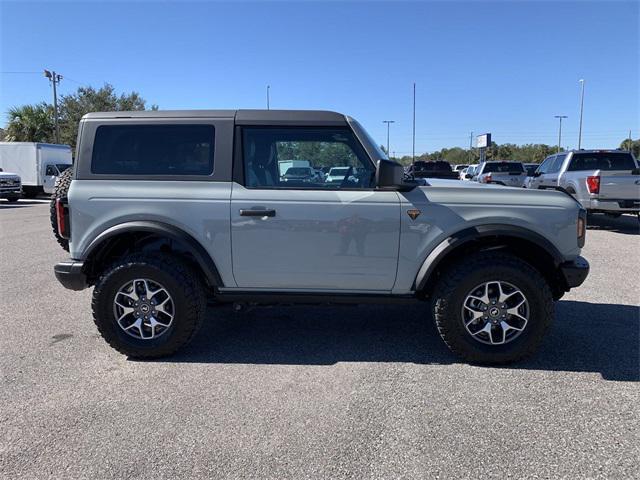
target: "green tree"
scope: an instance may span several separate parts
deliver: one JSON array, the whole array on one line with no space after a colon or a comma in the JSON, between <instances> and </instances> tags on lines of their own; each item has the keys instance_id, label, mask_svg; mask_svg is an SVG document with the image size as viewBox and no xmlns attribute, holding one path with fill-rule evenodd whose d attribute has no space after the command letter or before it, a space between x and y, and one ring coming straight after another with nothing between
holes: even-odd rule
<instances>
[{"instance_id":1,"label":"green tree","mask_svg":"<svg viewBox=\"0 0 640 480\"><path fill-rule=\"evenodd\" d=\"M632 152L636 159L640 158L640 139L635 140L631 139L626 139L621 142L620 147L621 149L629 151L629 150Z\"/></svg>"},{"instance_id":2,"label":"green tree","mask_svg":"<svg viewBox=\"0 0 640 480\"><path fill-rule=\"evenodd\" d=\"M59 107L60 125L60 143L71 145L75 150L79 122L83 115L91 112L106 111L138 111L146 109L146 101L135 91L130 93L117 95L113 86L106 84L98 90L92 87L79 87L75 93L61 96ZM157 105L152 105L151 110L157 110Z\"/></svg>"},{"instance_id":3,"label":"green tree","mask_svg":"<svg viewBox=\"0 0 640 480\"><path fill-rule=\"evenodd\" d=\"M7 114L9 118L5 133L5 140L19 142L38 142L49 143L54 141L53 107L44 102L34 105L25 105L18 107L12 107L8 110Z\"/></svg>"}]
</instances>

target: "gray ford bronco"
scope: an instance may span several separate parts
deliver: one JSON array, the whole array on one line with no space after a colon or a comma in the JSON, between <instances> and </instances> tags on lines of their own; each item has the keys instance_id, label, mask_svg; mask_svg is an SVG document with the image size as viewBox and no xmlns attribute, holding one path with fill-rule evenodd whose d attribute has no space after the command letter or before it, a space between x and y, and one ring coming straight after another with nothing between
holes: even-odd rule
<instances>
[{"instance_id":1,"label":"gray ford bronco","mask_svg":"<svg viewBox=\"0 0 640 480\"><path fill-rule=\"evenodd\" d=\"M204 317L207 303L245 305L425 302L425 320L433 316L440 334L450 349L470 362L493 364L515 361L534 352L554 316L554 301L585 280L590 266L579 254L585 240L585 211L570 195L557 191L530 190L450 180L413 179L404 175L402 166L389 160L356 120L338 113L322 111L217 110L91 113L82 117L75 167L59 180L52 207L53 230L62 246L69 249L70 259L55 265L55 275L65 288L79 290L93 286L92 313L99 332L111 346L130 357L152 358L170 355L192 339ZM319 172L341 172L338 179L321 174L297 178L286 171L307 167Z\"/></svg>"}]
</instances>

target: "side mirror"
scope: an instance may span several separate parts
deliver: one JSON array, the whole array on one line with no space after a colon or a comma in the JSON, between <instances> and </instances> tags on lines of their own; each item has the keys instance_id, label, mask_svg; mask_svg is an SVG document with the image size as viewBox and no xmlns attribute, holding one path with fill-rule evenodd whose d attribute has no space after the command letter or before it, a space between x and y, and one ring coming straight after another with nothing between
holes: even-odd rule
<instances>
[{"instance_id":1,"label":"side mirror","mask_svg":"<svg viewBox=\"0 0 640 480\"><path fill-rule=\"evenodd\" d=\"M404 183L404 170L401 164L387 160L379 160L377 164L375 182L377 188L386 189L404 190L413 187Z\"/></svg>"},{"instance_id":2,"label":"side mirror","mask_svg":"<svg viewBox=\"0 0 640 480\"><path fill-rule=\"evenodd\" d=\"M4 169L0 168L0 172L3 172L3 170Z\"/></svg>"},{"instance_id":3,"label":"side mirror","mask_svg":"<svg viewBox=\"0 0 640 480\"><path fill-rule=\"evenodd\" d=\"M541 176L542 173L538 171L536 171L535 173L534 171L533 177L537 177Z\"/></svg>"}]
</instances>

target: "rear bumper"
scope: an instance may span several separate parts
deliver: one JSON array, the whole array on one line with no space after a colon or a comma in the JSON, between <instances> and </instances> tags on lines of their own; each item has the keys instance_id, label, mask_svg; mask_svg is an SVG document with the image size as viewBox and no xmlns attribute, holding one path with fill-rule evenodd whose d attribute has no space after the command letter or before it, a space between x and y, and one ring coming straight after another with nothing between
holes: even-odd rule
<instances>
[{"instance_id":1,"label":"rear bumper","mask_svg":"<svg viewBox=\"0 0 640 480\"><path fill-rule=\"evenodd\" d=\"M640 211L640 200L636 199L609 199L605 200L595 199L591 199L589 210L603 212L611 212L622 213L627 212L631 213Z\"/></svg>"},{"instance_id":2,"label":"rear bumper","mask_svg":"<svg viewBox=\"0 0 640 480\"><path fill-rule=\"evenodd\" d=\"M83 272L83 267L84 265L82 261L67 260L59 263L54 266L54 272L57 280L66 288L72 290L82 290L88 287L86 275Z\"/></svg>"},{"instance_id":3,"label":"rear bumper","mask_svg":"<svg viewBox=\"0 0 640 480\"><path fill-rule=\"evenodd\" d=\"M585 280L589 273L590 267L588 261L582 257L578 257L576 260L569 262L561 263L560 269L568 288L572 288L580 286Z\"/></svg>"}]
</instances>

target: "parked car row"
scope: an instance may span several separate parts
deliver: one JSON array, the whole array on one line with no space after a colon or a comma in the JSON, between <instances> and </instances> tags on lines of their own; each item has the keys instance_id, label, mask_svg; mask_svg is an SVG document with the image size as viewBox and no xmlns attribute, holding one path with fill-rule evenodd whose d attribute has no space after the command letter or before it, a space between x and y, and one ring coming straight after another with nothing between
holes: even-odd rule
<instances>
[{"instance_id":1,"label":"parked car row","mask_svg":"<svg viewBox=\"0 0 640 480\"><path fill-rule=\"evenodd\" d=\"M553 189L563 191L573 196L590 213L605 213L616 217L625 213L640 214L640 170L637 161L630 152L615 150L572 150L551 155L540 164L505 161L490 161L460 169L460 178L467 181L533 189Z\"/></svg>"}]
</instances>

